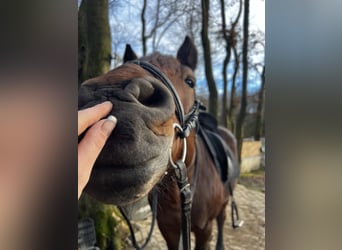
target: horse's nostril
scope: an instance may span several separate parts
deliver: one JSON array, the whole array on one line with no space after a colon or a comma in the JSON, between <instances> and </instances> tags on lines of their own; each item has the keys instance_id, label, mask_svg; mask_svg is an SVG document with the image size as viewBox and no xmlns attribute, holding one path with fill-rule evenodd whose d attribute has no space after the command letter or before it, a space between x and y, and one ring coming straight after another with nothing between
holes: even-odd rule
<instances>
[{"instance_id":1,"label":"horse's nostril","mask_svg":"<svg viewBox=\"0 0 342 250\"><path fill-rule=\"evenodd\" d=\"M157 107L162 106L165 102L165 96L160 89L155 89L152 94L148 97L138 98L138 101L144 105L144 106L153 107Z\"/></svg>"},{"instance_id":2,"label":"horse's nostril","mask_svg":"<svg viewBox=\"0 0 342 250\"><path fill-rule=\"evenodd\" d=\"M143 79L134 79L125 87L124 91L129 94L134 96L137 100L145 99L152 95L154 90L152 84L151 84L147 81Z\"/></svg>"},{"instance_id":3,"label":"horse's nostril","mask_svg":"<svg viewBox=\"0 0 342 250\"><path fill-rule=\"evenodd\" d=\"M130 95L134 96L137 101L145 106L150 107L160 107L168 104L171 97L166 88L159 83L156 79L152 78L142 78L138 79L135 79L131 82L125 87L125 92L130 94Z\"/></svg>"}]
</instances>

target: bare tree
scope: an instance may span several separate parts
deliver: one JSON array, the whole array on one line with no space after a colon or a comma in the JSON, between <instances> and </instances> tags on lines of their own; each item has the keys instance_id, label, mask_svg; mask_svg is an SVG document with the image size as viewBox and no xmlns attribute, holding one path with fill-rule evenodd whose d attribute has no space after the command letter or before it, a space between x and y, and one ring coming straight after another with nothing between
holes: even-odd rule
<instances>
[{"instance_id":1,"label":"bare tree","mask_svg":"<svg viewBox=\"0 0 342 250\"><path fill-rule=\"evenodd\" d=\"M141 37L142 41L143 53L144 57L147 53L147 41L152 38L152 47L153 51L156 50L159 41L161 40L157 38L157 31L162 27L164 27L160 35L164 35L167 30L174 24L180 14L178 12L177 5L177 1L174 0L166 1L157 0L154 10L155 10L152 16L152 20L153 24L149 32L147 30L147 25L146 14L148 6L147 0L144 0L141 14L142 32Z\"/></svg>"},{"instance_id":2,"label":"bare tree","mask_svg":"<svg viewBox=\"0 0 342 250\"><path fill-rule=\"evenodd\" d=\"M258 103L257 110L255 134L255 140L260 140L260 138L262 134L263 125L264 121L264 107L265 89L265 67L264 65L262 70L261 77L261 87L259 93Z\"/></svg>"},{"instance_id":3,"label":"bare tree","mask_svg":"<svg viewBox=\"0 0 342 250\"><path fill-rule=\"evenodd\" d=\"M147 50L146 42L148 38L146 34L146 25L145 14L147 6L147 0L144 0L143 3L143 5L141 15L142 31L141 40L142 38L143 54L145 57Z\"/></svg>"},{"instance_id":4,"label":"bare tree","mask_svg":"<svg viewBox=\"0 0 342 250\"><path fill-rule=\"evenodd\" d=\"M238 13L236 17L232 23L230 29L227 29L225 14L225 4L224 0L220 0L221 12L222 26L222 30L223 38L225 42L226 55L224 60L222 69L223 81L222 107L221 122L223 126L227 127L228 123L227 122L227 100L228 90L227 92L228 84L228 77L227 75L228 65L230 61L232 48L235 49L235 55L237 55L236 51L237 39L238 35L236 31L236 27L240 18L242 11L242 0L239 0L239 8ZM231 92L234 97L235 95L235 87L232 86ZM235 64L238 59L235 56Z\"/></svg>"},{"instance_id":5,"label":"bare tree","mask_svg":"<svg viewBox=\"0 0 342 250\"><path fill-rule=\"evenodd\" d=\"M209 93L209 112L215 117L217 117L218 109L218 94L215 81L213 76L211 56L210 41L208 36L209 16L209 9L210 7L209 0L203 0L201 1L202 11L202 27L201 34L205 66L205 71Z\"/></svg>"},{"instance_id":6,"label":"bare tree","mask_svg":"<svg viewBox=\"0 0 342 250\"><path fill-rule=\"evenodd\" d=\"M240 66L240 60L241 54L237 52L237 48L234 46L232 48L234 55L234 70L232 80L231 92L230 99L230 103L228 113L229 125L231 130L235 135L236 131L236 115L235 111L237 107L236 92L236 81Z\"/></svg>"},{"instance_id":7,"label":"bare tree","mask_svg":"<svg viewBox=\"0 0 342 250\"><path fill-rule=\"evenodd\" d=\"M249 68L252 69L260 75L260 80L261 84L260 89L258 95L258 100L256 112L255 125L254 136L255 140L260 140L262 133L264 118L264 113L263 111L264 107L265 85L265 72L264 57L258 58L258 54L264 54L265 47L264 42L264 33L260 31L256 31L249 35L249 51L253 51L254 57L249 58Z\"/></svg>"},{"instance_id":8,"label":"bare tree","mask_svg":"<svg viewBox=\"0 0 342 250\"><path fill-rule=\"evenodd\" d=\"M236 135L238 143L239 161L241 161L241 153L243 138L243 128L244 120L246 115L247 101L247 95L248 73L248 48L249 26L249 0L245 0L244 5L244 9L243 32L243 36L242 59L243 70L242 83L242 90L240 110L237 121L236 128Z\"/></svg>"}]
</instances>

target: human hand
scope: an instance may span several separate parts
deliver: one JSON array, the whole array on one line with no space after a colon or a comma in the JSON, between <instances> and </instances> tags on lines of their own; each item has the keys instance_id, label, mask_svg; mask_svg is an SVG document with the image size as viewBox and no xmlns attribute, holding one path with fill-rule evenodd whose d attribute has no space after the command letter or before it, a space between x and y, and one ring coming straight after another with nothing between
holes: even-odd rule
<instances>
[{"instance_id":1,"label":"human hand","mask_svg":"<svg viewBox=\"0 0 342 250\"><path fill-rule=\"evenodd\" d=\"M107 115L112 109L112 102L107 101L93 107L78 111L78 136L82 133L88 128L89 128L85 135L78 145L78 197L79 199L84 188L89 180L92 168L96 160L106 141L116 125L117 121L115 117L111 115L106 119L99 120Z\"/></svg>"}]
</instances>

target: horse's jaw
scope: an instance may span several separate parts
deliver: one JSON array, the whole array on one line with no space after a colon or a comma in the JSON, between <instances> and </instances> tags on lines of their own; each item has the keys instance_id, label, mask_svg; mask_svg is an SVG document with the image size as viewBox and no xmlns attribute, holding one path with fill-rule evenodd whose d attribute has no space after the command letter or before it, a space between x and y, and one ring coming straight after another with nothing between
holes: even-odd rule
<instances>
[{"instance_id":1,"label":"horse's jaw","mask_svg":"<svg viewBox=\"0 0 342 250\"><path fill-rule=\"evenodd\" d=\"M101 161L98 161L93 169L90 179L85 189L86 192L93 197L103 203L119 205L126 205L140 199L148 194L152 189L161 179L164 176L168 166L169 158L169 145L164 148L162 146L160 154L146 161L132 165L116 165L114 162L112 166L101 165ZM140 154L137 151L136 154Z\"/></svg>"}]
</instances>

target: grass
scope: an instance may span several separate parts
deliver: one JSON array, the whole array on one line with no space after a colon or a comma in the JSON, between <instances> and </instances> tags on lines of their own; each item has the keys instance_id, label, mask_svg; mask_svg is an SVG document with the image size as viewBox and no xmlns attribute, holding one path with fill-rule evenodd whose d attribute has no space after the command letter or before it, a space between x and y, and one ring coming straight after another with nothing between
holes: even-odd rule
<instances>
[{"instance_id":1,"label":"grass","mask_svg":"<svg viewBox=\"0 0 342 250\"><path fill-rule=\"evenodd\" d=\"M265 191L265 167L260 167L259 169L249 172L245 173L241 173L239 178L238 183L243 185L251 189L263 192Z\"/></svg>"}]
</instances>

